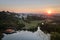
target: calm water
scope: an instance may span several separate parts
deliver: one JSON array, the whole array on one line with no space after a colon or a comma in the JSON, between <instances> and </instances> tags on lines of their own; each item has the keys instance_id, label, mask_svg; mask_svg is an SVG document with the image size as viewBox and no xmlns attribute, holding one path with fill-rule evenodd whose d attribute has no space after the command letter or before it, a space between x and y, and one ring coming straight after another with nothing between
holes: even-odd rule
<instances>
[{"instance_id":1,"label":"calm water","mask_svg":"<svg viewBox=\"0 0 60 40\"><path fill-rule=\"evenodd\" d=\"M46 34L41 31L39 27L37 28L39 29L35 32L34 33L29 31L17 31L16 33L10 34L6 35L8 34L4 34L4 38L3 36L2 40L50 40L50 34Z\"/></svg>"}]
</instances>

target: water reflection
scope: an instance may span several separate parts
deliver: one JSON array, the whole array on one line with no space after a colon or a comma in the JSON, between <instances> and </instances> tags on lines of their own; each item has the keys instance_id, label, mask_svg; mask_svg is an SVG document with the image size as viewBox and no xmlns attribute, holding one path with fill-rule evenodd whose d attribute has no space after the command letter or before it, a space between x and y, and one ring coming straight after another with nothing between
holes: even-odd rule
<instances>
[{"instance_id":1,"label":"water reflection","mask_svg":"<svg viewBox=\"0 0 60 40\"><path fill-rule=\"evenodd\" d=\"M7 34L9 35L5 34L4 33L4 38L1 40L50 40L50 34L46 34L40 30L39 26L38 29L35 33L34 31L34 33L29 31L22 31L24 30L20 31L15 32L17 33L11 34Z\"/></svg>"}]
</instances>

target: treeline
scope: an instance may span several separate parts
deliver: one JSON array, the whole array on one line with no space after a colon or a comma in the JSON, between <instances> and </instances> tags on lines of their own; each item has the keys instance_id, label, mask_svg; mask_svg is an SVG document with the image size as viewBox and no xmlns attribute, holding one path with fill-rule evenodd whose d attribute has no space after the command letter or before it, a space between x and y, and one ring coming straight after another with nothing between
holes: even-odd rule
<instances>
[{"instance_id":1,"label":"treeline","mask_svg":"<svg viewBox=\"0 0 60 40\"><path fill-rule=\"evenodd\" d=\"M41 16L32 15L31 17L31 15L27 15L26 19L25 17L24 19L23 15L20 19L20 14L15 13L13 12L5 11L1 11L0 14L0 32L2 32L6 29L10 27L15 29L18 30L23 30L21 29L26 30L26 27L25 29L26 24L28 24L30 26L29 24L31 24L33 25L34 24L30 22L33 21L31 22L36 21L41 21L46 19L45 17ZM50 33L51 35L51 40L60 40L60 20L59 19L60 17L53 16L55 17L52 19L53 21L49 23L50 22L45 23L47 22L42 22L45 24L41 25L43 24L38 22L38 23L39 24L35 26L39 26L38 25L41 27L41 30L45 32L46 33ZM37 27L33 26L31 26L31 27L27 29L29 32L30 31L36 31L37 29ZM49 20L45 20L47 21Z\"/></svg>"},{"instance_id":2,"label":"treeline","mask_svg":"<svg viewBox=\"0 0 60 40\"><path fill-rule=\"evenodd\" d=\"M19 29L25 26L25 25L19 22L19 18L15 16L17 15L18 17L18 14L11 12L10 12L6 11L8 12L2 11L0 13L0 30L4 30L9 27L13 27Z\"/></svg>"},{"instance_id":3,"label":"treeline","mask_svg":"<svg viewBox=\"0 0 60 40\"><path fill-rule=\"evenodd\" d=\"M51 40L60 40L60 23L45 23L43 24L39 23L40 26L42 31L44 31L46 33L50 33L51 35ZM54 20L53 22L55 22Z\"/></svg>"},{"instance_id":4,"label":"treeline","mask_svg":"<svg viewBox=\"0 0 60 40\"><path fill-rule=\"evenodd\" d=\"M26 19L23 14L23 16L22 17L20 14L12 12L6 11L1 11L0 14L0 30L5 30L7 28L12 27L10 28L14 28L18 30L19 30L25 27L27 25L23 24L26 22L28 25L30 22L31 21L37 21L35 20L39 21L37 20L42 20L46 19L41 16L31 15L33 16L27 15ZM20 15L21 17L20 19ZM34 29L36 29L35 27ZM29 28L28 30L30 30ZM32 29L33 29L33 28L32 27Z\"/></svg>"},{"instance_id":5,"label":"treeline","mask_svg":"<svg viewBox=\"0 0 60 40\"><path fill-rule=\"evenodd\" d=\"M31 15L33 16L28 15L27 18L27 19L32 21L39 20L45 20L45 18L40 15L41 16Z\"/></svg>"}]
</instances>

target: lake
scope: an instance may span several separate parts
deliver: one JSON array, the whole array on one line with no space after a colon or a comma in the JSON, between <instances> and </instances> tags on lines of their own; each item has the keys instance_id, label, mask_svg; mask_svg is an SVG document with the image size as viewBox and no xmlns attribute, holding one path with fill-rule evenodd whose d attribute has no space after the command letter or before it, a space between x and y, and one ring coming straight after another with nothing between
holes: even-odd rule
<instances>
[{"instance_id":1,"label":"lake","mask_svg":"<svg viewBox=\"0 0 60 40\"><path fill-rule=\"evenodd\" d=\"M40 30L39 26L38 29L36 32L27 31L26 29L26 31L22 30L23 31L17 31L16 33L10 34L2 34L5 36L1 39L4 40L50 40L50 34L46 33L48 34L46 34Z\"/></svg>"}]
</instances>

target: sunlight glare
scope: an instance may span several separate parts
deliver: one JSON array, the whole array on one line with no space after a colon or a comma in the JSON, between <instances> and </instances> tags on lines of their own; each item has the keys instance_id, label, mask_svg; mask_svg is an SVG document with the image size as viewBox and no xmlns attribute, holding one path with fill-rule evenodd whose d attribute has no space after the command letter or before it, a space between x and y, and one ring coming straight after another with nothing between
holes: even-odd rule
<instances>
[{"instance_id":1,"label":"sunlight glare","mask_svg":"<svg viewBox=\"0 0 60 40\"><path fill-rule=\"evenodd\" d=\"M50 14L52 13L51 10L48 10L47 13Z\"/></svg>"}]
</instances>

